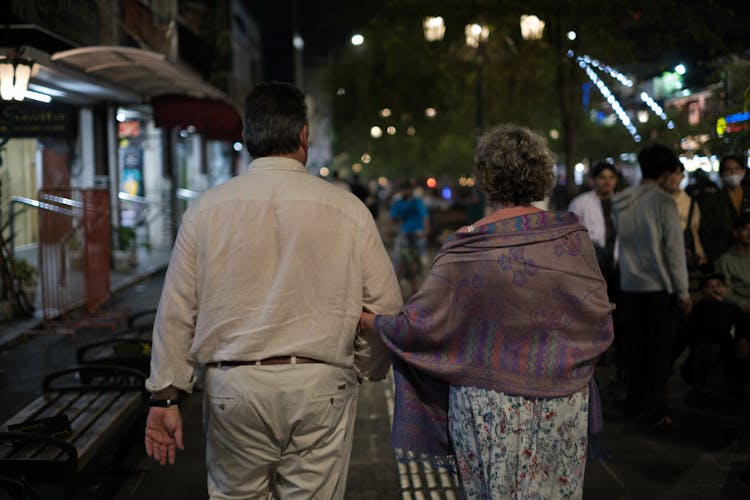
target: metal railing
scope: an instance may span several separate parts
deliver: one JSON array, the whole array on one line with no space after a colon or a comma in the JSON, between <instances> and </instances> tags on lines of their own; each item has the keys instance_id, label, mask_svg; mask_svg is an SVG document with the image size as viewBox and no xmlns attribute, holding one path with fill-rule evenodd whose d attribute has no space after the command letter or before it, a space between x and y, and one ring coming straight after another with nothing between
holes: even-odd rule
<instances>
[{"instance_id":1,"label":"metal railing","mask_svg":"<svg viewBox=\"0 0 750 500\"><path fill-rule=\"evenodd\" d=\"M69 210L50 203L45 202L21 196L13 196L10 201L9 206L9 253L12 258L14 254L15 216L16 212L13 205L19 204L53 212L73 218L74 216L73 210ZM66 198L54 197L68 202L77 203L81 203ZM53 202L58 200L49 200Z\"/></svg>"},{"instance_id":2,"label":"metal railing","mask_svg":"<svg viewBox=\"0 0 750 500\"><path fill-rule=\"evenodd\" d=\"M138 214L138 215L134 221L134 225L137 226L147 221L149 218L154 207L159 208L163 206L161 201L156 200L123 192L118 192L118 198L123 201L133 203L145 207Z\"/></svg>"},{"instance_id":3,"label":"metal railing","mask_svg":"<svg viewBox=\"0 0 750 500\"><path fill-rule=\"evenodd\" d=\"M202 193L198 191L191 190L186 188L178 188L175 194L178 199L191 200L197 199Z\"/></svg>"}]
</instances>

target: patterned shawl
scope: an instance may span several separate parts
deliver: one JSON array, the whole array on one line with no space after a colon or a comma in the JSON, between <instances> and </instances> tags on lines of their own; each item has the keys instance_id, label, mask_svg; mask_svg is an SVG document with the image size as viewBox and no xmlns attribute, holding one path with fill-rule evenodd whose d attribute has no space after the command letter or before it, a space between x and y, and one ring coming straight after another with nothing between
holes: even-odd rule
<instances>
[{"instance_id":1,"label":"patterned shawl","mask_svg":"<svg viewBox=\"0 0 750 500\"><path fill-rule=\"evenodd\" d=\"M475 386L529 398L549 398L569 395L582 389L590 382L598 356L607 349L613 339L611 313L612 309L587 230L572 213L561 212L536 212L481 226L473 233L455 233L441 248L423 285L397 316L376 316L376 330L393 354L396 391L392 444L399 459L417 458L450 467L452 457L448 434L448 390L451 385Z\"/></svg>"}]
</instances>

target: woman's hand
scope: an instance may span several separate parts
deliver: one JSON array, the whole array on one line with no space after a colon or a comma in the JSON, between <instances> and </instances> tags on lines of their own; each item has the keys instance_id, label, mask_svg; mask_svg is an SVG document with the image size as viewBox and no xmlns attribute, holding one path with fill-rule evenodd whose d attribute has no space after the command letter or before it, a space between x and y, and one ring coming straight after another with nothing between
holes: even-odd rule
<instances>
[{"instance_id":1,"label":"woman's hand","mask_svg":"<svg viewBox=\"0 0 750 500\"><path fill-rule=\"evenodd\" d=\"M375 333L375 326L374 324L375 314L371 313L367 311L363 311L360 318L359 327L360 329L368 332L369 333Z\"/></svg>"}]
</instances>

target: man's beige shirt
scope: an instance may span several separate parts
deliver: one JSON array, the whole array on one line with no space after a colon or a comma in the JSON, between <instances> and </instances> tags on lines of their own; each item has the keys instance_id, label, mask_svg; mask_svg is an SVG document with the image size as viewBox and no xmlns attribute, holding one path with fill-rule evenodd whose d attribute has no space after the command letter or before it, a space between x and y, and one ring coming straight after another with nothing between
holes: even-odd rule
<instances>
[{"instance_id":1,"label":"man's beige shirt","mask_svg":"<svg viewBox=\"0 0 750 500\"><path fill-rule=\"evenodd\" d=\"M145 386L151 392L171 386L190 391L194 382L193 367L208 362L234 360L257 360L275 356L304 356L348 368L355 364L355 330L363 307L377 314L392 314L401 310L402 298L393 267L368 209L353 195L307 173L304 166L296 160L279 157L254 159L246 173L204 193L185 213L170 260L154 326L151 372ZM377 339L370 338L365 342L358 338L358 348L367 358L389 358L386 349ZM373 378L385 376L380 368Z\"/></svg>"}]
</instances>

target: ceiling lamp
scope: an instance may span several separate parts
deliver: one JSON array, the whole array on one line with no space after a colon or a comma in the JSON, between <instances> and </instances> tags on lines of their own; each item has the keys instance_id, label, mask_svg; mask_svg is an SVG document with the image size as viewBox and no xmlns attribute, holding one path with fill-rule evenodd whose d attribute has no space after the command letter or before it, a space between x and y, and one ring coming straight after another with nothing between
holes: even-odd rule
<instances>
[{"instance_id":1,"label":"ceiling lamp","mask_svg":"<svg viewBox=\"0 0 750 500\"><path fill-rule=\"evenodd\" d=\"M23 101L27 91L33 62L22 58L11 56L4 59L0 60L0 97L5 101L9 101L14 100L19 101Z\"/></svg>"}]
</instances>

